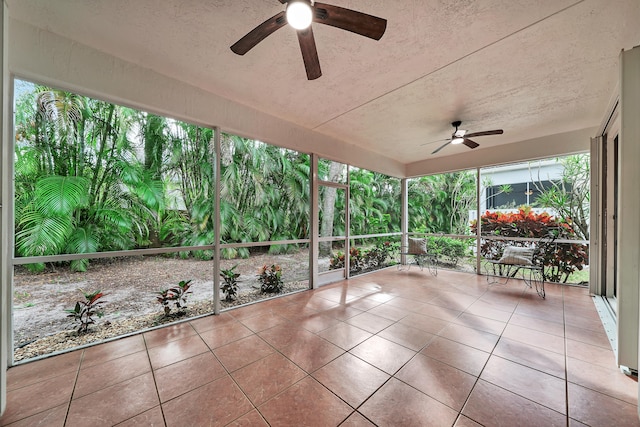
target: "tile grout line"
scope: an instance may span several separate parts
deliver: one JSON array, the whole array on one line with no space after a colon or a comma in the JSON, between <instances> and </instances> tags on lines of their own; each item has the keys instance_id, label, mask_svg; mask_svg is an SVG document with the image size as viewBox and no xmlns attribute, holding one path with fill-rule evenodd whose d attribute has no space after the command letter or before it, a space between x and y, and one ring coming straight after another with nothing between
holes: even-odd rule
<instances>
[{"instance_id":1,"label":"tile grout line","mask_svg":"<svg viewBox=\"0 0 640 427\"><path fill-rule=\"evenodd\" d=\"M318 380L312 374L325 367L340 357L348 353L352 356L377 369L386 374L388 373L376 366L372 365L365 360L350 352L350 350L365 342L393 325L399 323L399 320L392 321L394 322L376 333L372 333L372 335L363 341L355 345L349 349L345 349L335 344L323 337L318 335L323 331L330 328L326 328L320 331L315 332L307 331L312 333L317 337L343 350L343 353L327 362L322 366L316 369L312 372L308 372L294 362L290 361L293 363L305 372L308 375L306 376L289 387L271 398L271 400L284 392L294 385L306 378L309 377L315 381L325 389L342 401L349 407L353 409L353 410L345 419L341 421L339 425L344 424L355 412L362 416L373 424L376 425L373 421L357 410L361 407L386 384L393 378L395 378L395 374L407 363L415 357L415 355L399 368L373 392L362 402L355 407L351 405L324 384ZM364 310L359 314L367 313L371 310L386 304L388 301L379 304L366 310ZM353 326L366 332L371 333L355 325L351 325L344 320L336 319L343 324ZM325 314L321 310L320 314ZM394 295L394 299L398 297ZM385 317L376 315L378 317ZM281 353L285 358L287 357ZM397 343L393 344L402 345ZM376 314L371 313L370 314L374 315ZM405 346L401 346L406 348Z\"/></svg>"},{"instance_id":2,"label":"tile grout line","mask_svg":"<svg viewBox=\"0 0 640 427\"><path fill-rule=\"evenodd\" d=\"M514 392L507 389L499 385L491 383L495 386L500 388L510 393L514 394L532 402L551 410L559 413L558 411L548 406L541 403L535 401L527 397ZM566 362L567 358L566 351L566 339L567 338L563 337L565 348L565 353L564 357L565 361L565 391L567 390L568 384L566 368ZM533 369L540 372L545 373L545 372L538 369L521 364L522 363L512 361L508 359L504 359L528 368ZM563 328L565 328L564 317L564 296L563 299L562 307L563 313ZM514 313L517 308L520 304L522 297L526 291L526 287L518 303L514 309ZM564 409L568 412L565 416L568 427L569 420L568 409ZM565 407L569 408L568 407L568 401L567 394L565 394L565 400L566 398ZM502 339L502 333L499 338ZM495 355L499 358L500 356Z\"/></svg>"},{"instance_id":3,"label":"tile grout line","mask_svg":"<svg viewBox=\"0 0 640 427\"><path fill-rule=\"evenodd\" d=\"M505 326L501 332L498 339L489 353L489 356L477 376L475 381L468 394L459 411L455 423L463 416L464 416L477 423L483 425L475 420L463 414L463 411L467 405L472 394L478 384L481 375L489 361L496 347L502 338L504 331L508 325L509 321L505 322ZM490 292L490 288L484 292L480 295L474 303L480 300L484 296ZM518 303L511 313L508 320L510 320L518 305L522 296L521 294ZM466 314L466 310L462 312ZM523 294L525 292L523 289Z\"/></svg>"},{"instance_id":4,"label":"tile grout line","mask_svg":"<svg viewBox=\"0 0 640 427\"><path fill-rule=\"evenodd\" d=\"M266 423L269 424L263 414L259 410L258 408L248 396L232 375L228 368L222 362L215 353L213 348L211 348L200 334L200 332L194 329L196 333L204 343L207 347L212 355L215 359L222 367L225 370L226 374L229 378L240 391L250 404L252 408L250 410L229 422L232 422L250 413L255 410ZM254 335L261 339L262 339L256 332L249 328L245 325L238 319L232 316L234 319L234 321L250 330L253 334L238 339L230 342L224 345L235 343L239 341L244 338ZM222 378L222 377L213 380L202 385L193 390L189 390L181 395L180 396L183 396L188 393L203 387L216 381ZM267 355L251 363L253 363L262 360L269 356ZM217 328L213 328L203 332L208 332ZM264 339L262 340L273 348L270 343L266 342ZM174 398L170 400L172 400L179 397L178 395ZM223 345L219 347L223 347ZM165 423L166 426L166 420Z\"/></svg>"},{"instance_id":5,"label":"tile grout line","mask_svg":"<svg viewBox=\"0 0 640 427\"><path fill-rule=\"evenodd\" d=\"M237 382L231 373L228 369L217 356L212 348L205 342L209 350L218 361L226 372L230 379L231 379L251 405L252 409L246 413L241 415L234 420L230 421L232 422L246 415L255 410L266 423L270 425L263 413L259 410L258 406L261 406L274 399L305 379L310 377L314 380L319 384L324 387L324 385L315 379L312 374L308 372L300 366L295 362L289 358L273 345L260 336L259 333L252 330L248 328L252 333L254 335L263 341L272 348L274 352L250 363L240 368L233 372L244 368L260 361L268 357L272 354L276 353L280 355L299 369L306 374L298 380L294 382L284 389L280 391L259 405L254 404L254 402L248 397L246 393L243 389ZM242 321L234 317L234 321L246 327L242 322ZM312 333L322 339L324 338L318 336L317 334L300 327L301 330ZM287 322L294 323L291 319L283 317ZM237 340L235 340L227 344L235 343L241 339L248 337L244 337ZM280 325L275 325L271 328L268 328L264 330L274 329ZM335 358L330 361L327 364L336 359ZM199 335L198 331L195 332ZM252 316L248 318L256 317ZM206 384L210 384L212 381ZM201 388L201 386L197 388Z\"/></svg>"},{"instance_id":6,"label":"tile grout line","mask_svg":"<svg viewBox=\"0 0 640 427\"><path fill-rule=\"evenodd\" d=\"M410 358L392 374L391 374L389 378L368 397L356 408L356 412L360 413L362 415L358 410L361 407L377 393L383 387L393 379L394 379L410 387L415 390L444 405L445 406L450 408L458 413L454 422L455 424L460 417L462 413L462 409L463 409L475 385L479 379L480 376L476 377L476 381L471 389L467 398L463 404L460 410L457 410L441 402L437 399L418 389L412 385L407 383L396 377L399 372L420 354L426 348L431 344L434 339L435 339L441 336L437 334L432 334L425 331L421 331L430 334L434 336L425 344ZM399 319L390 325L384 328L380 331L373 335L386 340L385 338L378 336L379 333L387 329L396 324L399 324L402 319ZM445 329L453 323L452 320L449 320L447 326L443 327L441 330ZM466 308L465 310L460 312L454 319L459 317L466 312ZM477 297L474 303L478 301L487 291L485 291L481 295ZM401 344L396 343L390 340L389 341L413 351L413 350ZM351 354L356 357L362 360L367 364L368 362L360 358L356 355ZM389 301L386 302L382 304L387 304ZM459 369L458 368L451 366L455 369ZM397 298L402 296L396 296ZM429 304L427 301L425 304ZM444 320L443 318L438 320ZM451 365L446 364L450 367ZM375 367L379 370L380 368ZM424 355L426 357L430 357L425 355ZM440 362L445 364L445 362ZM443 338L447 339L444 336ZM410 327L412 326L406 325ZM421 329L415 328L419 330ZM369 310L365 311L368 312ZM417 312L410 312L415 313ZM440 307L442 306L437 306ZM447 307L442 307L445 308ZM433 359L436 360L438 359Z\"/></svg>"},{"instance_id":7,"label":"tile grout line","mask_svg":"<svg viewBox=\"0 0 640 427\"><path fill-rule=\"evenodd\" d=\"M166 427L167 423L164 412L164 409L162 405L162 401L160 397L154 368L149 354L149 348L147 344L147 340L143 333L142 336L145 348L145 351L151 372L153 380L157 398L158 398L158 405L160 409L163 421ZM140 414L137 414L128 419L130 419Z\"/></svg>"},{"instance_id":8,"label":"tile grout line","mask_svg":"<svg viewBox=\"0 0 640 427\"><path fill-rule=\"evenodd\" d=\"M564 361L565 379L564 383L565 387L565 400L566 422L566 426L569 427L570 420L569 407L569 394L568 361L567 331L566 322L566 317L564 288L560 288L562 289L562 307L563 313L564 349Z\"/></svg>"},{"instance_id":9,"label":"tile grout line","mask_svg":"<svg viewBox=\"0 0 640 427\"><path fill-rule=\"evenodd\" d=\"M81 357L76 371L76 375L71 393L67 407L63 424L63 426L66 426L68 419L71 405L79 377L80 372L82 364L84 360L85 355L85 351L83 348Z\"/></svg>"}]
</instances>

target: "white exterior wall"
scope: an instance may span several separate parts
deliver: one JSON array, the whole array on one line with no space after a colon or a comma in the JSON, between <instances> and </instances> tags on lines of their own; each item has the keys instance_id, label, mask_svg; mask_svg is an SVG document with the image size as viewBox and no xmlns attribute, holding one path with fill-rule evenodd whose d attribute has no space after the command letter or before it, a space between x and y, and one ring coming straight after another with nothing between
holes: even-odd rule
<instances>
[{"instance_id":1,"label":"white exterior wall","mask_svg":"<svg viewBox=\"0 0 640 427\"><path fill-rule=\"evenodd\" d=\"M491 168L482 170L481 184L484 184L486 180L489 180L491 186L551 180L556 180L562 178L563 169L562 165L554 160L538 161L517 164ZM480 209L483 213L486 209L486 187L481 188ZM545 211L553 216L555 213L548 209L542 208L536 208L533 212L540 213ZM476 219L477 215L476 211L470 211L470 220ZM504 212L511 211L518 211L517 210L499 210Z\"/></svg>"},{"instance_id":2,"label":"white exterior wall","mask_svg":"<svg viewBox=\"0 0 640 427\"><path fill-rule=\"evenodd\" d=\"M491 185L498 185L529 182L532 181L554 180L559 179L562 175L563 169L562 165L554 160L547 160L545 161L536 161L529 163L503 166L482 170L482 176L483 180L488 179L491 181Z\"/></svg>"}]
</instances>

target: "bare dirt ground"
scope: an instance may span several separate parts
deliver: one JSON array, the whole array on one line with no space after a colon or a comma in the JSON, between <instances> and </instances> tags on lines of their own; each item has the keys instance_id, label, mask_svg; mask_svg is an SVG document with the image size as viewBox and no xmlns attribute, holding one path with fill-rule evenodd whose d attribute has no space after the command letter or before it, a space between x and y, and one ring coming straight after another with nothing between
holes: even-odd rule
<instances>
[{"instance_id":1,"label":"bare dirt ground","mask_svg":"<svg viewBox=\"0 0 640 427\"><path fill-rule=\"evenodd\" d=\"M162 324L213 312L213 262L164 256L140 256L91 260L87 273L70 272L68 265L49 265L43 273L32 273L19 265L14 273L13 301L14 361L24 360L132 333ZM282 267L285 286L283 294L308 289L309 255L305 249L286 255L253 254L247 259L221 260L221 269L227 269L237 264L235 271L240 274L237 301L225 302L221 292L222 309L275 296L261 293L256 271L263 265L277 264ZM76 302L84 299L82 291L89 292L101 291L105 294L104 317L97 319L86 334L77 334L77 325L64 309L72 309ZM192 280L186 313L173 313L170 317L163 316L163 309L156 299L159 291L178 284L182 280ZM319 260L321 272L329 269L328 259Z\"/></svg>"},{"instance_id":2,"label":"bare dirt ground","mask_svg":"<svg viewBox=\"0 0 640 427\"><path fill-rule=\"evenodd\" d=\"M13 320L15 356L16 360L35 356L92 341L91 335L97 340L131 331L132 326L144 329L173 319L162 319L162 307L156 300L157 291L177 284L182 280L192 280L191 293L188 297L187 317L212 312L213 286L213 262L160 256L133 257L92 260L86 273L72 273L67 266L48 265L45 272L34 274L21 267L16 267L13 290ZM257 279L257 269L263 265L279 264L282 268L286 291L305 289L308 285L308 251L302 250L294 254L286 255L256 254L247 259L223 260L220 268L229 268L238 263L235 271L241 274L239 280L238 304L273 296L259 292L260 285ZM91 330L104 330L75 340L73 331L77 326L64 310L72 308L78 300L84 300L81 289L87 292L101 291L105 294L104 315ZM233 305L223 302L223 307ZM56 341L55 346L47 341Z\"/></svg>"}]
</instances>

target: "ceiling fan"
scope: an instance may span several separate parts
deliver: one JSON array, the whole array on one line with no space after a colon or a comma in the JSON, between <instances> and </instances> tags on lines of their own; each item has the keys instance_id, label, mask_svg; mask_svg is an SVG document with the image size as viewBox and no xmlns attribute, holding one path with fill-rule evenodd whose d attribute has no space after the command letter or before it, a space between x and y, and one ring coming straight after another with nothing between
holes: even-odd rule
<instances>
[{"instance_id":1,"label":"ceiling fan","mask_svg":"<svg viewBox=\"0 0 640 427\"><path fill-rule=\"evenodd\" d=\"M460 121L455 121L450 124L455 128L455 129L450 138L446 139L447 142L432 152L433 155L438 152L445 147L450 144L463 144L472 149L473 149L479 146L479 144L469 138L481 136L492 135L496 135L503 134L503 130L501 129L477 132L468 133L467 134L468 130L458 129L462 122ZM438 142L442 140L440 140L432 142Z\"/></svg>"},{"instance_id":2,"label":"ceiling fan","mask_svg":"<svg viewBox=\"0 0 640 427\"><path fill-rule=\"evenodd\" d=\"M286 9L263 22L231 46L231 50L238 55L243 55L254 47L268 36L287 24L296 29L306 71L309 80L314 80L322 75L311 25L311 21L335 27L377 40L385 33L387 20L356 11L311 0L278 0L283 4L287 4Z\"/></svg>"}]
</instances>

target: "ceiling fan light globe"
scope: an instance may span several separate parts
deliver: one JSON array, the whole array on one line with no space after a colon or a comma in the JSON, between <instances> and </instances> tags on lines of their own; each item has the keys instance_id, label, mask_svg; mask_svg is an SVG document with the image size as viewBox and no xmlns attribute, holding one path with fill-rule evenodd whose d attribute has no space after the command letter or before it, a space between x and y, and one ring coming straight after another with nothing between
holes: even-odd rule
<instances>
[{"instance_id":1,"label":"ceiling fan light globe","mask_svg":"<svg viewBox=\"0 0 640 427\"><path fill-rule=\"evenodd\" d=\"M463 143L464 139L465 138L460 137L456 137L451 140L451 144L459 144Z\"/></svg>"},{"instance_id":2,"label":"ceiling fan light globe","mask_svg":"<svg viewBox=\"0 0 640 427\"><path fill-rule=\"evenodd\" d=\"M286 17L287 21L294 29L298 30L302 30L307 28L311 25L312 19L312 11L311 7L307 2L303 1L290 1L287 6L286 13Z\"/></svg>"}]
</instances>

